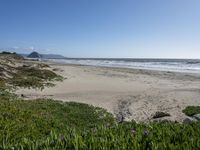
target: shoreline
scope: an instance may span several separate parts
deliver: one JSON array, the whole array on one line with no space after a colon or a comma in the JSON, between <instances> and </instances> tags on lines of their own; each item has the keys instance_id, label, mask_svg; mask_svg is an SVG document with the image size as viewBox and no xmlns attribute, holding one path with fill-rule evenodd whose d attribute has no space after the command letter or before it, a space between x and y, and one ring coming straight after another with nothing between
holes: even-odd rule
<instances>
[{"instance_id":1,"label":"shoreline","mask_svg":"<svg viewBox=\"0 0 200 150\"><path fill-rule=\"evenodd\" d=\"M145 68L129 68L123 67L107 66L102 66L92 65L80 64L70 63L72 64L58 62L50 61L51 60L47 61L42 60L38 62L45 63L46 63L50 65L54 65L67 66L86 66L90 67L103 68L121 70L128 70L143 71L156 72L154 73L158 72L171 73L182 74L186 74L194 76L200 77L200 71L199 73L195 72L188 72L180 71L164 70L149 69Z\"/></svg>"},{"instance_id":2,"label":"shoreline","mask_svg":"<svg viewBox=\"0 0 200 150\"><path fill-rule=\"evenodd\" d=\"M122 66L121 64L115 64L111 65L112 62L112 60L114 61L117 60L128 60L130 59L89 59L90 60L96 61L103 60L111 61L110 64L109 62L107 65L106 63L104 64L100 62L97 64L96 64L93 62L88 63L86 62L79 63L77 62L68 62L59 61L59 59L52 59L50 60L46 59L47 62L48 61L56 63L67 64L75 64L80 65L93 66L100 67L117 68L135 69L142 70L159 71L173 72L180 73L198 74L200 75L200 70L192 68L192 66L188 66L184 69L182 68L171 68L169 67L170 65L167 67L165 65L161 67L161 66L158 65L157 67L153 65L141 66L140 67L136 65L137 66L126 65ZM163 60L161 59L132 59L135 60L147 60L147 64L148 62L148 60L155 60L151 63L153 63L157 62L157 60ZM180 59L180 60L191 61L189 60L197 61L197 59ZM68 60L89 60L87 59L80 59L76 58L78 59L65 59ZM167 61L170 60L174 60L176 62L175 60L179 60L177 59L162 59ZM139 63L146 63L142 61L143 62L138 61L134 61L132 62ZM187 63L191 63L189 62L183 62L186 63L185 65L187 65ZM180 63L180 61L177 61L178 64L178 62ZM179 65L183 65L184 64L179 64ZM44 61L45 59L43 60L40 61ZM196 64L196 63L197 62L193 63ZM61 60L63 60L62 58ZM200 61L199 59L198 61ZM176 66L178 67L178 65Z\"/></svg>"},{"instance_id":3,"label":"shoreline","mask_svg":"<svg viewBox=\"0 0 200 150\"><path fill-rule=\"evenodd\" d=\"M146 69L130 68L116 67L98 66L93 65L77 64L70 64L57 62L47 61L40 61L41 63L45 63L51 66L69 66L82 67L97 68L106 69L110 70L123 72L125 73L142 74L146 74L154 76L158 76L163 74L167 76L167 75L170 76L175 75L173 76L175 79L179 79L182 80L184 78L191 80L200 80L200 73L184 72L169 71L163 70L156 70ZM172 77L171 79L173 79Z\"/></svg>"},{"instance_id":4,"label":"shoreline","mask_svg":"<svg viewBox=\"0 0 200 150\"><path fill-rule=\"evenodd\" d=\"M51 98L56 100L82 102L95 106L102 107L116 116L122 113L126 121L134 120L138 122L144 122L149 121L154 113L158 111L162 111L170 113L171 117L164 117L164 119L181 122L187 117L181 112L187 105L200 105L199 96L200 98L200 75L184 73L179 73L163 71L154 71L137 69L119 68L115 68L94 66L71 64L65 64L45 61L40 63L47 63L51 68L56 70L55 72L66 78L62 83L56 82L56 87L46 88L42 91L31 89L20 89L15 92L19 95L24 94L28 99L41 98Z\"/></svg>"},{"instance_id":5,"label":"shoreline","mask_svg":"<svg viewBox=\"0 0 200 150\"><path fill-rule=\"evenodd\" d=\"M39 62L44 63L46 63L50 65L56 65L71 66L86 66L93 67L110 69L123 70L132 71L130 70L135 71L139 71L143 72L141 71L152 72L157 73L161 72L165 73L169 73L184 74L200 77L200 71L199 73L195 72L180 71L170 70L166 70L162 69L164 70L145 68L134 68L122 67L108 66L104 66L92 65L82 64L68 63L56 62L49 60L42 60Z\"/></svg>"}]
</instances>

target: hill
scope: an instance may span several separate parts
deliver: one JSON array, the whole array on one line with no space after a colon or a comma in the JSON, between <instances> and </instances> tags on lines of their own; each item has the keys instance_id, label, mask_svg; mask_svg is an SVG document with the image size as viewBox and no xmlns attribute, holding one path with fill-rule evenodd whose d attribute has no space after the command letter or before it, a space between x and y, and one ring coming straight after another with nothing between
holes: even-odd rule
<instances>
[{"instance_id":1,"label":"hill","mask_svg":"<svg viewBox=\"0 0 200 150\"><path fill-rule=\"evenodd\" d=\"M39 53L34 51L33 53L32 51L32 53L28 55L22 54L20 55L30 58L36 58L51 59L63 59L67 58L61 55L55 54L39 54Z\"/></svg>"},{"instance_id":2,"label":"hill","mask_svg":"<svg viewBox=\"0 0 200 150\"><path fill-rule=\"evenodd\" d=\"M41 58L41 55L40 54L36 52L33 52L26 57L31 58Z\"/></svg>"}]
</instances>

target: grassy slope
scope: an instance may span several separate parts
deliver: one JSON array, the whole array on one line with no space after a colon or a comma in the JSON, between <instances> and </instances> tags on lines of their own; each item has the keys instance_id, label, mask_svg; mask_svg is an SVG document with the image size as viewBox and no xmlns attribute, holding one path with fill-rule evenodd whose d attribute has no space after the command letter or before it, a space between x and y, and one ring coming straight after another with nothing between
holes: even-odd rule
<instances>
[{"instance_id":1,"label":"grassy slope","mask_svg":"<svg viewBox=\"0 0 200 150\"><path fill-rule=\"evenodd\" d=\"M16 67L17 71L9 81L9 83L16 87L33 88L38 88L42 90L45 86L54 86L54 84L50 81L62 81L62 77L49 70L45 69L40 69L33 67L27 67L29 68L23 67Z\"/></svg>"},{"instance_id":2,"label":"grassy slope","mask_svg":"<svg viewBox=\"0 0 200 150\"><path fill-rule=\"evenodd\" d=\"M35 140L43 138L50 134L51 131L55 131L61 133L65 132L69 128L74 128L78 131L94 128L98 125L104 125L108 122L113 122L113 118L111 114L107 113L104 109L97 108L84 104L72 103L64 103L57 101L40 99L27 101L23 100L1 100L0 107L0 141L3 141L3 139L7 138L11 141L20 141L20 139L25 138Z\"/></svg>"},{"instance_id":3,"label":"grassy slope","mask_svg":"<svg viewBox=\"0 0 200 150\"><path fill-rule=\"evenodd\" d=\"M15 99L15 95L9 95L8 93L1 97L0 110L0 148L4 149L13 147L18 148L21 146L25 149L31 149L29 148L38 149L88 149L89 147L92 149L148 149L146 148L155 149L200 149L200 130L199 132L200 123L187 124L171 123L162 123L140 124L133 122L126 122L119 124L115 122L113 116L105 111L105 110L84 104L74 103L65 103L57 101L40 99L27 101L18 99L20 98Z\"/></svg>"},{"instance_id":4,"label":"grassy slope","mask_svg":"<svg viewBox=\"0 0 200 150\"><path fill-rule=\"evenodd\" d=\"M46 85L44 83L49 82L48 77L53 80L60 76L52 73L43 73L44 68L30 71L23 67L24 68L16 69L19 71L11 78L6 80L0 77L0 149L200 149L200 123L187 124L169 123L153 123L145 125L143 124L137 124L133 122L127 123L126 122L119 124L115 122L113 116L105 111L105 110L84 104L74 103L65 103L57 101L41 99L35 100L25 101L17 97L8 90L8 85L4 83L10 83L11 89L13 86L21 87L40 88ZM36 86L34 86L33 82L24 82L28 79L34 77L36 79L40 79ZM17 78L17 85L15 82ZM39 70L39 73L34 73L38 71Z\"/></svg>"}]
</instances>

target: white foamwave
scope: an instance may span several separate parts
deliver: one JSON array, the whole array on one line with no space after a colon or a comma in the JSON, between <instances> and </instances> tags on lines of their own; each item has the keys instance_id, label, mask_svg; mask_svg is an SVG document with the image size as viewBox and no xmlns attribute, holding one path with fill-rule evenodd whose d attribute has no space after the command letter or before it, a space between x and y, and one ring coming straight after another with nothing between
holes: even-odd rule
<instances>
[{"instance_id":1,"label":"white foamwave","mask_svg":"<svg viewBox=\"0 0 200 150\"><path fill-rule=\"evenodd\" d=\"M169 60L165 61L152 61L152 62L148 60L149 61L138 61L138 62L134 60L134 61L119 60L111 60L91 59L54 59L51 61L68 64L73 64L90 65L94 66L113 67L129 68L138 69L146 69L153 70L168 71L183 72L196 73L200 73L200 63L187 63L184 61L174 61L170 62Z\"/></svg>"}]
</instances>

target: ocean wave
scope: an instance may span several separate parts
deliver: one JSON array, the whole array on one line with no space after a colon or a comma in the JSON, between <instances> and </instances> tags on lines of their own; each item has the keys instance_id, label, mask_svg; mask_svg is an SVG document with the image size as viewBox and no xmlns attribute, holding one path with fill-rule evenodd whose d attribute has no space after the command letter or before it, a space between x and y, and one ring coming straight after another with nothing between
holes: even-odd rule
<instances>
[{"instance_id":1,"label":"ocean wave","mask_svg":"<svg viewBox=\"0 0 200 150\"><path fill-rule=\"evenodd\" d=\"M55 59L52 61L59 62L69 64L73 64L90 65L94 66L113 67L127 68L140 69L149 69L153 70L170 71L183 72L200 73L200 60L193 60L181 59L183 60L177 59L93 59L82 59L78 58L80 59Z\"/></svg>"}]
</instances>

